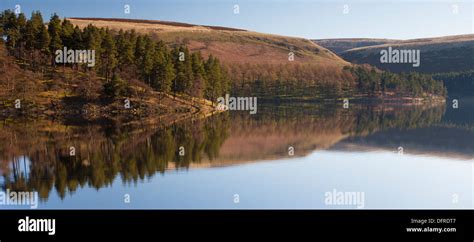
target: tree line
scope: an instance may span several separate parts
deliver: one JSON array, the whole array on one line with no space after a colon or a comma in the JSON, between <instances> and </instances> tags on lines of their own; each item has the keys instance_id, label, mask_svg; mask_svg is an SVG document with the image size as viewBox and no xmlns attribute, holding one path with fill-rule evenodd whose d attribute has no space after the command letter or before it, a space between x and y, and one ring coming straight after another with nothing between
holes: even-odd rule
<instances>
[{"instance_id":1,"label":"tree line","mask_svg":"<svg viewBox=\"0 0 474 242\"><path fill-rule=\"evenodd\" d=\"M357 96L374 97L380 97L388 95L415 97L434 95L445 96L447 91L442 81L433 79L430 75L417 73L413 72L409 73L394 73L380 70L372 66L366 65L354 65L341 68L328 66L324 67L309 63L294 63L275 65L267 64L254 65L244 64L238 64L226 65L227 72L232 76L231 90L242 95L249 95L253 93L258 96L270 99L278 98L287 99L297 99L302 97L323 98L332 98Z\"/></svg>"},{"instance_id":2,"label":"tree line","mask_svg":"<svg viewBox=\"0 0 474 242\"><path fill-rule=\"evenodd\" d=\"M146 34L140 34L134 31L114 31L107 28L100 28L90 25L82 29L73 25L68 19L62 19L54 13L47 24L44 23L42 15L39 11L33 12L29 20L23 13L16 14L10 10L6 10L0 14L0 34L3 38L9 54L20 60L23 66L31 70L45 72L49 68L53 70L64 67L83 72L94 72L105 80L102 92L113 97L123 95L127 84L123 79L137 79L158 91L166 93L181 93L196 97L203 97L213 101L228 92L229 84L229 79L219 60L211 55L206 59L198 52L191 53L187 47L182 45L168 46L162 41L156 41ZM70 50L95 50L95 66L89 67L83 63L56 63L56 50L61 50L65 47Z\"/></svg>"},{"instance_id":3,"label":"tree line","mask_svg":"<svg viewBox=\"0 0 474 242\"><path fill-rule=\"evenodd\" d=\"M468 96L474 94L474 69L469 71L451 72L443 73L439 73L433 74L433 78L437 80L442 80L450 92L450 96Z\"/></svg>"}]
</instances>

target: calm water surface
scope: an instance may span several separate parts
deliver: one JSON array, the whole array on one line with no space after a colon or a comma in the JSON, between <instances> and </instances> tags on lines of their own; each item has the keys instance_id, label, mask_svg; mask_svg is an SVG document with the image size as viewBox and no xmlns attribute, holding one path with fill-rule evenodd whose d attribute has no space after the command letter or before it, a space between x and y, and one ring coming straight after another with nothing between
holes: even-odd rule
<instances>
[{"instance_id":1,"label":"calm water surface","mask_svg":"<svg viewBox=\"0 0 474 242\"><path fill-rule=\"evenodd\" d=\"M0 128L0 186L3 191L37 191L40 197L39 209L92 208L172 209L187 208L313 208L321 209L358 208L356 204L332 204L327 202L327 193L340 192L364 194L363 208L473 208L474 138L474 101L464 101L458 110L447 106L406 107L383 105L351 105L348 110L328 104L260 105L256 115L241 112L223 113L204 119L189 120L166 126L124 125L112 122L77 126L73 120L63 122L39 121L5 122ZM28 209L21 206L0 206L0 209ZM70 147L75 147L75 156L70 155ZM184 155L180 154L180 147L184 148Z\"/></svg>"}]
</instances>

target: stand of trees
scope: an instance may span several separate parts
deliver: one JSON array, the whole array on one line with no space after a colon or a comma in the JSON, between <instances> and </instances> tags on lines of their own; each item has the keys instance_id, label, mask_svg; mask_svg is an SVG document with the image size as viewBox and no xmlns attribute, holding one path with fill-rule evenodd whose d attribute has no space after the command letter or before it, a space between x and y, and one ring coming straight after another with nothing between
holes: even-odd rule
<instances>
[{"instance_id":1,"label":"stand of trees","mask_svg":"<svg viewBox=\"0 0 474 242\"><path fill-rule=\"evenodd\" d=\"M474 69L469 71L455 72L441 73L433 74L433 78L437 80L443 80L444 84L450 92L450 96L468 96L473 95L474 91Z\"/></svg>"},{"instance_id":2,"label":"stand of trees","mask_svg":"<svg viewBox=\"0 0 474 242\"><path fill-rule=\"evenodd\" d=\"M357 90L361 93L372 96L377 95L384 95L388 92L393 92L399 95L416 97L420 97L430 95L446 96L447 91L442 81L434 80L430 75L417 73L417 72L404 73L398 74L385 71L377 71L374 67L361 66L349 69L357 78Z\"/></svg>"},{"instance_id":3,"label":"stand of trees","mask_svg":"<svg viewBox=\"0 0 474 242\"><path fill-rule=\"evenodd\" d=\"M359 96L372 97L379 97L390 95L409 97L419 97L432 95L445 96L447 92L442 81L433 79L430 75L415 73L404 73L398 74L380 70L368 65L361 65L347 66L343 68L333 67L326 67L316 66L312 64L295 64L277 65L264 64L251 66L247 64L241 65L234 64L226 67L232 79L231 89L241 95L254 95L270 99L279 98L286 99L313 98L333 98Z\"/></svg>"},{"instance_id":4,"label":"stand of trees","mask_svg":"<svg viewBox=\"0 0 474 242\"><path fill-rule=\"evenodd\" d=\"M27 19L23 13L16 14L9 10L6 10L0 14L0 35L5 43L9 54L16 58L21 66L34 71L44 73L48 70L54 70L60 67L67 67L80 72L94 72L105 80L103 84L103 93L108 96L115 97L121 93L127 83L121 78L129 80L137 79L158 91L166 93L180 93L215 101L217 97L225 95L228 91L229 85L227 74L220 64L219 60L212 56L204 59L199 52L192 53L184 46L167 47L162 41L155 41L149 35L139 34L134 31L114 31L89 25L83 29L73 25L67 19L61 20L57 14L52 15L48 24L46 25L40 12L33 12L30 19ZM55 63L56 51L65 48L69 50L95 50L95 63L94 67L88 67L86 63Z\"/></svg>"}]
</instances>

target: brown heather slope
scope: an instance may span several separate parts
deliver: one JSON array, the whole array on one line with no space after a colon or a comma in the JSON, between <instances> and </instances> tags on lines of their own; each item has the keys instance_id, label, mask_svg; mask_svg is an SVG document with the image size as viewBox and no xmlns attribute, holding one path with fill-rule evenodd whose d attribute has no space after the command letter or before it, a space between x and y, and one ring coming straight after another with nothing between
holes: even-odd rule
<instances>
[{"instance_id":1,"label":"brown heather slope","mask_svg":"<svg viewBox=\"0 0 474 242\"><path fill-rule=\"evenodd\" d=\"M312 63L325 67L329 66L340 67L350 64L337 55L307 39L290 37L260 33L238 29L223 27L195 25L182 23L147 20L122 19L81 18L68 18L73 24L83 28L90 24L100 27L105 27L117 31L121 29L126 30L134 29L138 33L150 34L153 38L162 40L166 43L171 45L176 44L185 44L189 47L191 51L200 51L205 56L211 54L219 58L222 62L232 64L236 63L241 64L245 63L254 64L284 64L288 63L288 54L293 51L295 55L295 62L300 63Z\"/></svg>"}]
</instances>

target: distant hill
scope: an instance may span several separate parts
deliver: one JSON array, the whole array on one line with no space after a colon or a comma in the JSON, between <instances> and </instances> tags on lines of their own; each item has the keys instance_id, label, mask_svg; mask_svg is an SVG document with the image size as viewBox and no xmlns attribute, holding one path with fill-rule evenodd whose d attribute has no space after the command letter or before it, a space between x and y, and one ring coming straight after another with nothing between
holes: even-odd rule
<instances>
[{"instance_id":1,"label":"distant hill","mask_svg":"<svg viewBox=\"0 0 474 242\"><path fill-rule=\"evenodd\" d=\"M233 28L214 26L208 26L164 21L129 19L91 18L68 18L72 23L80 27L84 27L90 24L100 27L107 27L113 30L129 30L133 29L139 33L146 33L157 39L163 40L166 44L185 44L189 47L191 51L199 51L205 56L211 54L215 56L225 63L274 64L284 64L288 63L288 56L291 51L295 54L295 63L311 63L326 66L336 66L340 67L350 64L326 48L320 46L308 39L283 36L261 33Z\"/></svg>"},{"instance_id":2,"label":"distant hill","mask_svg":"<svg viewBox=\"0 0 474 242\"><path fill-rule=\"evenodd\" d=\"M370 46L379 45L395 42L398 40L384 39L359 38L342 38L340 39L319 39L313 40L315 43L328 49L334 52L338 55L346 51L351 49Z\"/></svg>"},{"instance_id":3,"label":"distant hill","mask_svg":"<svg viewBox=\"0 0 474 242\"><path fill-rule=\"evenodd\" d=\"M425 73L460 72L474 69L474 35L463 35L405 40L364 39L345 39L313 40L317 43L337 53L346 60L355 63L365 63L377 66L382 69L389 70L395 72L406 72L413 71ZM420 55L421 59L419 67L414 67L410 64L388 64L380 62L380 51L389 47L400 49L415 49L420 50Z\"/></svg>"}]
</instances>

